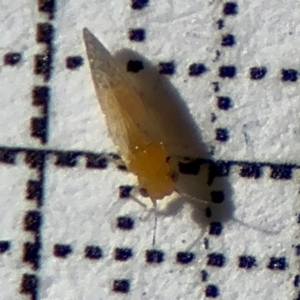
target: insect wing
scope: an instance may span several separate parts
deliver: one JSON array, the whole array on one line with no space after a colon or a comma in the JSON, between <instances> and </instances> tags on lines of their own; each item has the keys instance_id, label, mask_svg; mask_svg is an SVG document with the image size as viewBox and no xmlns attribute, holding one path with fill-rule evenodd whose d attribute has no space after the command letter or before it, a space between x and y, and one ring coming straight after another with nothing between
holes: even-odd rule
<instances>
[{"instance_id":1,"label":"insect wing","mask_svg":"<svg viewBox=\"0 0 300 300\"><path fill-rule=\"evenodd\" d=\"M130 78L117 64L115 60L107 50L96 38L90 31L85 28L83 32L89 63L95 88L100 105L105 116L109 132L114 143L125 161L129 161L133 152L137 147L141 147L155 141L159 141L160 139L152 118Z\"/></svg>"}]
</instances>

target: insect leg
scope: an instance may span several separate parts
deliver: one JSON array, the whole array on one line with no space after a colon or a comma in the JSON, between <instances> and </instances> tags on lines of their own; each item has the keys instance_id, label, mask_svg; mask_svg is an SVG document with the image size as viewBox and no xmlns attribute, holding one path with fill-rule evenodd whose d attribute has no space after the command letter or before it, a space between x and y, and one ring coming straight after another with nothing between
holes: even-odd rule
<instances>
[{"instance_id":1,"label":"insect leg","mask_svg":"<svg viewBox=\"0 0 300 300\"><path fill-rule=\"evenodd\" d=\"M119 187L119 197L123 199L130 199L134 201L134 202L138 204L145 209L147 209L147 205L143 203L138 199L137 195L140 195L140 188L137 186L124 185Z\"/></svg>"},{"instance_id":2,"label":"insect leg","mask_svg":"<svg viewBox=\"0 0 300 300\"><path fill-rule=\"evenodd\" d=\"M108 153L106 158L107 158L108 161L114 163L118 169L122 171L126 171L128 170L125 163L124 162L121 157L121 156L115 153Z\"/></svg>"},{"instance_id":3,"label":"insect leg","mask_svg":"<svg viewBox=\"0 0 300 300\"><path fill-rule=\"evenodd\" d=\"M152 246L155 246L156 241L156 237L157 221L157 202L156 200L152 200L154 211L154 226L153 233Z\"/></svg>"}]
</instances>

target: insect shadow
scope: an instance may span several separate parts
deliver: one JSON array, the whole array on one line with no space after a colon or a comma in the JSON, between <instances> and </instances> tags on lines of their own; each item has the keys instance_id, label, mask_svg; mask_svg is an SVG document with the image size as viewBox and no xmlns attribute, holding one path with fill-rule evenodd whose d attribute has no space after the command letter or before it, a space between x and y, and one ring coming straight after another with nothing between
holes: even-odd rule
<instances>
[{"instance_id":1,"label":"insect shadow","mask_svg":"<svg viewBox=\"0 0 300 300\"><path fill-rule=\"evenodd\" d=\"M127 70L135 85L139 93L141 93L152 113L155 113L157 124L169 155L170 163L174 168L179 176L176 185L176 190L179 196L175 198L167 204L164 210L156 212L159 215L169 216L178 214L182 208L184 203L188 202L192 208L191 219L202 228L210 223L214 221L225 222L233 218L234 207L231 199L232 191L231 186L226 176L219 176L221 171L222 166L212 158L207 145L202 140L199 129L192 116L185 102L166 76L159 73L159 69L144 57L138 53L128 49L122 49L115 54L116 59L121 62L121 65L127 66ZM141 70L133 72L129 65L140 65L141 61L144 67ZM199 105L201 105L201 101L208 101L200 98Z\"/></svg>"}]
</instances>

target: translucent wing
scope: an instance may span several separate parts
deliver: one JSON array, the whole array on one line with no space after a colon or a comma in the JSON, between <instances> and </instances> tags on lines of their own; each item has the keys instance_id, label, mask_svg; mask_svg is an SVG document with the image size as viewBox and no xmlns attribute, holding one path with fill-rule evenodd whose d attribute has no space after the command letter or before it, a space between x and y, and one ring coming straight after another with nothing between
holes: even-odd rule
<instances>
[{"instance_id":1,"label":"translucent wing","mask_svg":"<svg viewBox=\"0 0 300 300\"><path fill-rule=\"evenodd\" d=\"M155 127L153 117L143 102L138 92L135 88L128 75L117 64L115 60L107 50L88 29L84 29L83 34L94 85L100 105L105 116L109 132L113 141L123 158L125 162L129 161L132 154L137 147L142 147L152 142L161 142L158 132Z\"/></svg>"}]
</instances>

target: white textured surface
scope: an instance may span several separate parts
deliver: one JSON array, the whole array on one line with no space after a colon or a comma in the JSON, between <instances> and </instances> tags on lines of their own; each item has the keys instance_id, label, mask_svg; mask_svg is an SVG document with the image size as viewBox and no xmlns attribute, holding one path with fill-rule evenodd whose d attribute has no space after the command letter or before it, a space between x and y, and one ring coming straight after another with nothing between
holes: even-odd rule
<instances>
[{"instance_id":1,"label":"white textured surface","mask_svg":"<svg viewBox=\"0 0 300 300\"><path fill-rule=\"evenodd\" d=\"M300 3L296 1L238 1L238 15L225 18L225 29L218 31L215 23L222 15L222 1L166 1L150 0L148 7L140 11L130 10L129 1L93 0L77 1L59 1L53 24L55 28L55 51L53 77L49 84L51 88L49 148L66 150L113 151L113 146L108 136L103 117L96 101L87 64L77 70L71 71L65 68L65 57L71 55L85 55L81 28L88 27L113 53L125 47L136 51L156 65L161 61L175 61L177 72L169 79L188 106L206 145L215 147L215 158L283 163L288 162L300 164L299 83L281 82L281 68L299 68ZM220 293L219 299L272 299L277 300L293 299L297 293L293 285L293 278L297 273L294 245L298 245L296 216L299 209L299 171L295 171L292 181L270 180L270 168L264 167L261 179L242 179L237 168L232 169L229 177L221 181L228 193L223 235L209 237L209 249L204 249L203 242L198 240L207 231L190 217L192 209L187 203L175 203L173 213L158 217L156 248L165 251L165 261L158 265L146 264L144 251L151 248L154 218L134 202L119 203L117 186L135 181L131 176L122 174L111 167L106 170L86 170L82 160L76 167L68 169L56 167L51 157L47 163L44 205L41 209L44 219L42 234L42 264L38 274L41 281L40 299L50 300L147 299L204 299L207 284L218 285ZM0 57L9 51L23 51L24 61L16 68L1 67L0 146L39 147L38 141L30 137L29 120L37 111L31 104L30 94L33 82L33 55L39 51L34 36L35 25L40 19L31 1L23 0L8 5L1 2L0 23L5 30L1 40ZM23 211L34 208L24 200L26 181L32 175L20 157L16 166L0 165L0 240L11 240L13 245L9 253L0 255L0 286L5 285L5 289L0 288L0 300L20 299L18 279L30 269L21 260L22 243L27 240L21 228ZM220 80L221 95L232 97L235 106L227 112L218 110L212 83ZM127 232L119 231L115 225L116 216L129 215L136 219L135 229ZM83 254L85 245L98 244L103 250L104 257L98 261L88 261ZM145 43L130 43L127 37L128 28L145 27L147 35ZM122 278L132 280L129 294L116 294L111 291L112 280ZM236 78L223 80L218 77L218 67L223 64L235 64L238 72ZM202 62L211 70L201 77L188 77L188 65L195 62ZM132 247L134 256L126 262L114 261L113 256L115 247ZM66 259L56 258L52 252L55 243L70 244L74 252ZM206 255L213 252L223 253L226 258L224 268L208 267ZM270 270L267 266L271 256L286 257L289 266L286 271ZM250 81L248 74L249 67L265 65L269 71L262 81ZM238 268L238 256L247 254L256 256L257 267L247 270ZM176 252L190 249L197 257L190 265L176 264ZM230 140L225 144L214 140L214 129L219 126L229 128ZM237 44L231 48L220 48L221 34L230 33L236 36ZM200 271L204 269L209 273L208 282L202 282ZM216 49L222 50L220 60L213 62ZM211 113L217 114L217 122L211 123ZM213 187L220 189L217 179Z\"/></svg>"}]
</instances>

